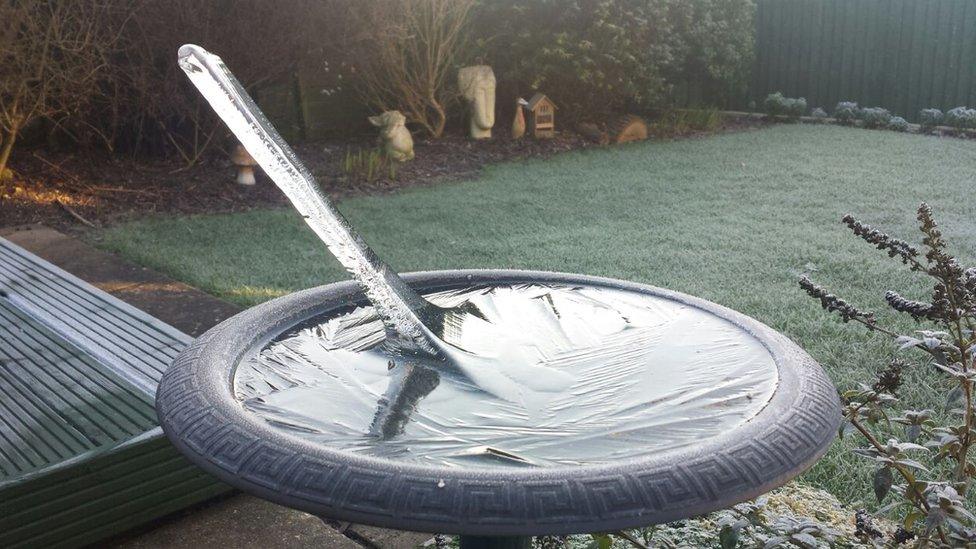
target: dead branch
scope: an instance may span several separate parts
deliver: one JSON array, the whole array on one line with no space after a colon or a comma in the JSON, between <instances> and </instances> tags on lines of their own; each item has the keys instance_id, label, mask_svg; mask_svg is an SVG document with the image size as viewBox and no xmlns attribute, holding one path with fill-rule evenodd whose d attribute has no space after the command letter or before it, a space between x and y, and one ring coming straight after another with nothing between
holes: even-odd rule
<instances>
[{"instance_id":1,"label":"dead branch","mask_svg":"<svg viewBox=\"0 0 976 549\"><path fill-rule=\"evenodd\" d=\"M67 213L78 221L87 226L93 228L97 228L97 225L86 219L73 209L63 202L59 200L53 201L62 209Z\"/></svg>"}]
</instances>

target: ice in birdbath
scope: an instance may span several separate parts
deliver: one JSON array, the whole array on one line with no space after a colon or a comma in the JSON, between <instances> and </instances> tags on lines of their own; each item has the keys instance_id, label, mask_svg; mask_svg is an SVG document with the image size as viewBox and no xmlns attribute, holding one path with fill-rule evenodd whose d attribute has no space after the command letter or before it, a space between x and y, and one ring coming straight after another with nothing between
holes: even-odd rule
<instances>
[{"instance_id":1,"label":"ice in birdbath","mask_svg":"<svg viewBox=\"0 0 976 549\"><path fill-rule=\"evenodd\" d=\"M367 305L344 313L322 315L279 335L238 367L233 380L236 397L248 411L285 430L343 451L434 465L549 466L603 463L695 446L747 422L766 406L778 384L774 359L761 343L737 326L701 309L664 298L615 289L548 284L501 284L459 288L424 296L442 307L473 301L486 317L472 320L450 334L450 343L493 364L501 373L523 379L513 398L499 398L470 383L421 368L411 375L389 375L415 366L395 359L383 349L384 329L374 310ZM553 384L548 372L556 371L568 381Z\"/></svg>"}]
</instances>

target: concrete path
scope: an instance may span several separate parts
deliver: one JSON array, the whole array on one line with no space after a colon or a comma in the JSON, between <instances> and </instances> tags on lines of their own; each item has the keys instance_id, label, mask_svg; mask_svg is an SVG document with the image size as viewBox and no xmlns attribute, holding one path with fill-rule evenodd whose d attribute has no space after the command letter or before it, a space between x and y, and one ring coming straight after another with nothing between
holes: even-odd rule
<instances>
[{"instance_id":1,"label":"concrete path","mask_svg":"<svg viewBox=\"0 0 976 549\"><path fill-rule=\"evenodd\" d=\"M348 549L411 549L430 540L430 535L349 524L327 524L316 517L239 493L231 495L184 511L156 522L146 528L121 536L98 546L126 549L218 547L222 549L325 548ZM192 336L198 336L214 325L240 311L238 307L146 268L132 264L115 255L98 250L77 239L42 226L0 228L0 235L48 261Z\"/></svg>"}]
</instances>

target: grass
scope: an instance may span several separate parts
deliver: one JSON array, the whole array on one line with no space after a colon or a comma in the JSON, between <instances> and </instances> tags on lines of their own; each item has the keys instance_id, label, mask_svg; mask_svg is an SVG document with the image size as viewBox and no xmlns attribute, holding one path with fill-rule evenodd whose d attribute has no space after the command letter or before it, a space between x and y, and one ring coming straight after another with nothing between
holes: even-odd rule
<instances>
[{"instance_id":1,"label":"grass","mask_svg":"<svg viewBox=\"0 0 976 549\"><path fill-rule=\"evenodd\" d=\"M976 201L972 201L976 169L976 144L967 141L827 126L782 125L767 129L694 140L644 143L495 166L474 181L406 191L392 196L350 199L339 207L381 255L401 271L474 267L519 268L577 272L639 281L698 295L749 314L790 336L818 359L841 389L868 379L895 354L892 343L826 316L796 285L803 272L905 331L916 329L912 322L887 312L881 295L890 287L910 296L924 297L922 280L847 232L838 220L848 211L897 235L917 241L913 213L923 199L933 205L956 252L967 263L976 258ZM231 215L152 219L109 229L96 235L100 245L214 294L246 306L292 291L347 278L294 212L279 209ZM850 503L872 506L871 465L848 452L855 445L848 436L803 478ZM944 390L926 367L913 368L902 397L906 407L942 407Z\"/></svg>"}]
</instances>

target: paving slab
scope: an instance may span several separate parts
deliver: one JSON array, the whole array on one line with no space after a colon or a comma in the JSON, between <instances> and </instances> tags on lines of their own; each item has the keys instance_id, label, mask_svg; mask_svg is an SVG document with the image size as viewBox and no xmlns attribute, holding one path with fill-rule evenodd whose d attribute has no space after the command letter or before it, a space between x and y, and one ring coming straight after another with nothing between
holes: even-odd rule
<instances>
[{"instance_id":1,"label":"paving slab","mask_svg":"<svg viewBox=\"0 0 976 549\"><path fill-rule=\"evenodd\" d=\"M150 531L119 543L114 546L135 549L203 548L271 548L296 549L309 547L343 549L362 549L362 545L327 525L316 517L285 508L257 498L242 496L234 496L181 516L179 520L166 523Z\"/></svg>"},{"instance_id":2,"label":"paving slab","mask_svg":"<svg viewBox=\"0 0 976 549\"><path fill-rule=\"evenodd\" d=\"M149 527L114 538L97 546L124 549L218 547L222 549L257 549L310 547L345 549L412 549L430 539L430 535L357 525L335 523L327 524L317 517L240 493L236 493L185 510L157 522ZM0 228L0 235L40 257L192 336L198 336L217 323L239 312L240 308L147 268L133 264L111 253L99 250L78 239L40 225Z\"/></svg>"},{"instance_id":3,"label":"paving slab","mask_svg":"<svg viewBox=\"0 0 976 549\"><path fill-rule=\"evenodd\" d=\"M356 540L366 547L386 549L412 549L422 545L433 537L429 534L394 530L371 526L348 523L342 523L334 521L329 521L330 525L343 532L346 536Z\"/></svg>"}]
</instances>

